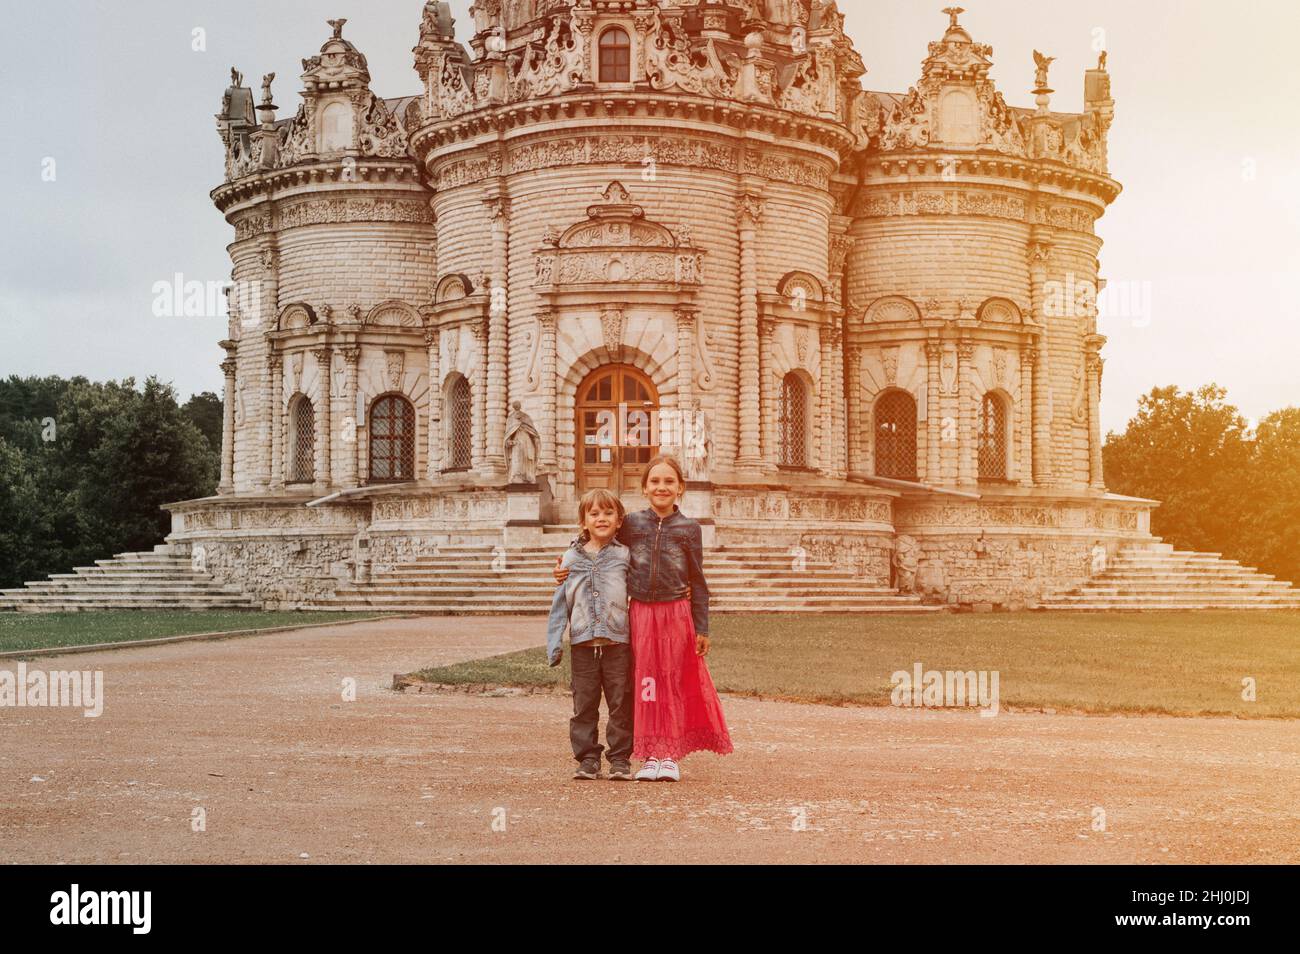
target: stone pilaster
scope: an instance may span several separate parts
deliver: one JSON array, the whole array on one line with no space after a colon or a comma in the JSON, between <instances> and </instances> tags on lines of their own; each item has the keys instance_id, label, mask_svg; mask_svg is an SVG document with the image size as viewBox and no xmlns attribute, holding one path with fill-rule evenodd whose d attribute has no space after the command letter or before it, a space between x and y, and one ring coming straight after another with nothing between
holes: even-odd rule
<instances>
[{"instance_id":1,"label":"stone pilaster","mask_svg":"<svg viewBox=\"0 0 1300 954\"><path fill-rule=\"evenodd\" d=\"M508 334L508 261L509 201L501 195L486 199L490 214L492 251L485 391L485 448L482 461L487 472L502 476L505 472L504 440L507 414Z\"/></svg>"},{"instance_id":2,"label":"stone pilaster","mask_svg":"<svg viewBox=\"0 0 1300 954\"><path fill-rule=\"evenodd\" d=\"M774 345L775 334L778 326L776 321L765 321L761 327L760 368L760 397L761 407L760 418L761 452L768 469L781 464L781 456L777 441L776 424L778 413L778 400Z\"/></svg>"},{"instance_id":3,"label":"stone pilaster","mask_svg":"<svg viewBox=\"0 0 1300 954\"><path fill-rule=\"evenodd\" d=\"M856 475L869 473L862 459L862 453L864 430L864 424L862 412L861 391L861 362L863 350L860 346L852 345L847 348L847 380L846 399L848 462L848 473Z\"/></svg>"},{"instance_id":4,"label":"stone pilaster","mask_svg":"<svg viewBox=\"0 0 1300 954\"><path fill-rule=\"evenodd\" d=\"M816 466L823 474L830 475L835 457L833 420L835 399L833 375L834 349L834 329L828 324L818 325L819 361L819 370L817 382L818 420L816 456L808 461L809 466Z\"/></svg>"},{"instance_id":5,"label":"stone pilaster","mask_svg":"<svg viewBox=\"0 0 1300 954\"><path fill-rule=\"evenodd\" d=\"M1034 420L1034 393L1033 376L1038 351L1031 345L1023 345L1020 352L1020 396L1018 412L1019 426L1019 450L1017 464L1017 475L1020 485L1030 488L1033 484Z\"/></svg>"},{"instance_id":6,"label":"stone pilaster","mask_svg":"<svg viewBox=\"0 0 1300 954\"><path fill-rule=\"evenodd\" d=\"M694 342L696 323L698 316L693 308L680 307L675 309L677 352L677 375L678 407L683 415L690 409L694 394Z\"/></svg>"},{"instance_id":7,"label":"stone pilaster","mask_svg":"<svg viewBox=\"0 0 1300 954\"><path fill-rule=\"evenodd\" d=\"M267 357L268 379L268 389L266 397L270 420L271 434L271 449L269 483L270 490L278 492L283 489L284 481L283 452L283 357L278 354L272 354Z\"/></svg>"},{"instance_id":8,"label":"stone pilaster","mask_svg":"<svg viewBox=\"0 0 1300 954\"><path fill-rule=\"evenodd\" d=\"M959 455L958 484L962 486L975 486L978 481L978 446L976 397L972 364L975 348L974 343L963 341L958 344L959 431Z\"/></svg>"},{"instance_id":9,"label":"stone pilaster","mask_svg":"<svg viewBox=\"0 0 1300 954\"><path fill-rule=\"evenodd\" d=\"M847 446L844 392L844 374L843 333L837 322L830 327L832 361L830 371L832 406L832 437L828 472L831 477L843 480L847 474L846 460Z\"/></svg>"},{"instance_id":10,"label":"stone pilaster","mask_svg":"<svg viewBox=\"0 0 1300 954\"><path fill-rule=\"evenodd\" d=\"M1033 367L1033 473L1035 486L1050 486L1056 483L1052 450L1052 434L1050 380L1050 352L1047 335L1047 320L1045 314L1045 285L1048 259L1051 253L1051 245L1043 240L1031 244L1029 254L1033 318L1044 330Z\"/></svg>"},{"instance_id":11,"label":"stone pilaster","mask_svg":"<svg viewBox=\"0 0 1300 954\"><path fill-rule=\"evenodd\" d=\"M750 476L760 474L762 467L760 440L760 389L758 275L757 267L758 245L758 226L763 216L763 199L756 193L746 193L738 199L737 219L739 235L740 269L740 301L738 342L739 400L738 405L739 435L736 465L738 470Z\"/></svg>"},{"instance_id":12,"label":"stone pilaster","mask_svg":"<svg viewBox=\"0 0 1300 954\"><path fill-rule=\"evenodd\" d=\"M348 488L355 488L359 486L359 456L357 435L360 424L360 419L357 413L359 363L361 351L359 347L346 347L341 350L345 363L344 403L346 411L344 428L341 435L344 448L343 483Z\"/></svg>"},{"instance_id":13,"label":"stone pilaster","mask_svg":"<svg viewBox=\"0 0 1300 954\"><path fill-rule=\"evenodd\" d=\"M441 442L442 430L442 391L440 371L440 331L436 325L425 329L424 335L427 351L428 379L428 407L426 476L431 481L437 479L442 466Z\"/></svg>"},{"instance_id":14,"label":"stone pilaster","mask_svg":"<svg viewBox=\"0 0 1300 954\"><path fill-rule=\"evenodd\" d=\"M1094 348L1099 347L1090 340L1088 344L1090 349L1086 356L1089 431L1089 485L1092 489L1100 491L1105 489L1103 469L1102 444L1100 421L1100 396L1101 378L1104 361Z\"/></svg>"},{"instance_id":15,"label":"stone pilaster","mask_svg":"<svg viewBox=\"0 0 1300 954\"><path fill-rule=\"evenodd\" d=\"M220 364L225 378L223 401L223 424L221 454L221 477L218 489L218 494L231 494L234 489L234 471L235 395L237 363L231 356ZM227 352L233 355L233 342L231 348Z\"/></svg>"},{"instance_id":16,"label":"stone pilaster","mask_svg":"<svg viewBox=\"0 0 1300 954\"><path fill-rule=\"evenodd\" d=\"M472 415L473 445L471 467L480 474L491 475L491 468L486 461L488 437L487 431L489 363L488 352L491 317L475 321L472 329L476 347L477 361L476 379L472 391L473 400ZM502 461L504 464L504 448L502 448Z\"/></svg>"},{"instance_id":17,"label":"stone pilaster","mask_svg":"<svg viewBox=\"0 0 1300 954\"><path fill-rule=\"evenodd\" d=\"M544 401L541 424L542 445L540 458L541 472L553 474L558 473L558 434L557 331L558 314L548 310L539 314L541 341L542 387ZM679 330L681 320L679 315Z\"/></svg>"},{"instance_id":18,"label":"stone pilaster","mask_svg":"<svg viewBox=\"0 0 1300 954\"><path fill-rule=\"evenodd\" d=\"M940 372L943 353L943 347L940 342L931 340L926 342L925 349L927 365L926 436L926 453L925 480L934 485L942 482L941 462L942 416L940 392L941 384Z\"/></svg>"},{"instance_id":19,"label":"stone pilaster","mask_svg":"<svg viewBox=\"0 0 1300 954\"><path fill-rule=\"evenodd\" d=\"M317 363L319 384L318 403L316 414L316 435L317 453L316 482L323 488L331 487L334 481L332 463L332 349L328 347L314 348L312 352Z\"/></svg>"}]
</instances>

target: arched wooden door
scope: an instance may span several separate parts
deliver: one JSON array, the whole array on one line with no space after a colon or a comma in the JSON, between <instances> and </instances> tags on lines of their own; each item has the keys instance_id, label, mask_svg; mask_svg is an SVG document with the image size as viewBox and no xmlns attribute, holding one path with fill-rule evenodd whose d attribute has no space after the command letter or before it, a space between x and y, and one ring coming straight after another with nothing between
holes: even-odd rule
<instances>
[{"instance_id":1,"label":"arched wooden door","mask_svg":"<svg viewBox=\"0 0 1300 954\"><path fill-rule=\"evenodd\" d=\"M576 479L579 493L595 488L607 488L617 493L640 492L641 473L659 449L653 442L657 439L658 394L648 377L633 367L619 364L603 366L592 372L579 386L576 397Z\"/></svg>"}]
</instances>

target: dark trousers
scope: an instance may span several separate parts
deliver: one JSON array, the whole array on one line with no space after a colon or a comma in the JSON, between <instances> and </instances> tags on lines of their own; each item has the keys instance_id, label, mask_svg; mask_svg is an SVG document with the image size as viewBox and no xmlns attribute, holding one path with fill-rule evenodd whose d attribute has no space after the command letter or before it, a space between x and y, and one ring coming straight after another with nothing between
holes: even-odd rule
<instances>
[{"instance_id":1,"label":"dark trousers","mask_svg":"<svg viewBox=\"0 0 1300 954\"><path fill-rule=\"evenodd\" d=\"M608 708L606 735L609 763L629 762L633 744L633 711L634 707L632 651L629 644L618 643L610 645L593 647L581 644L571 647L571 665L574 714L570 722L570 736L575 759L580 762L588 758L599 759L603 750L598 740L599 711L602 691Z\"/></svg>"}]
</instances>

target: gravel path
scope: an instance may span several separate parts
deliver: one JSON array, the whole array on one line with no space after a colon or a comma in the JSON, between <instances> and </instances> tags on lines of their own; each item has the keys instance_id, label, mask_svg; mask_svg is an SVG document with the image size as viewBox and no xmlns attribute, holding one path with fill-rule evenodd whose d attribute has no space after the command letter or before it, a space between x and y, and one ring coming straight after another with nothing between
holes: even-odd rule
<instances>
[{"instance_id":1,"label":"gravel path","mask_svg":"<svg viewBox=\"0 0 1300 954\"><path fill-rule=\"evenodd\" d=\"M1295 722L1052 715L833 708L723 697L737 753L688 757L682 784L573 782L567 739L568 696L391 692L392 674L538 645L541 635L533 619L447 618L390 620L239 639L43 659L28 668L103 670L106 701L101 718L85 718L79 708L0 708L0 862L25 862L314 862L921 862L1276 863L1300 861L1300 733ZM343 679L356 679L356 702L342 701ZM194 809L204 810L206 831L192 831ZM1093 830L1101 810L1106 831Z\"/></svg>"}]
</instances>

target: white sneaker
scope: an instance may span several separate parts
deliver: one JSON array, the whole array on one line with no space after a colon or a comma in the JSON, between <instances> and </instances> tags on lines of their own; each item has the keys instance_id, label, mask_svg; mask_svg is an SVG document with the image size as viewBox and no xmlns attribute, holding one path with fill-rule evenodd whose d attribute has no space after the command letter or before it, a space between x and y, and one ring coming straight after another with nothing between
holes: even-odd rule
<instances>
[{"instance_id":1,"label":"white sneaker","mask_svg":"<svg viewBox=\"0 0 1300 954\"><path fill-rule=\"evenodd\" d=\"M656 781L660 776L660 767L661 763L656 759L647 759L634 778L639 781Z\"/></svg>"},{"instance_id":2,"label":"white sneaker","mask_svg":"<svg viewBox=\"0 0 1300 954\"><path fill-rule=\"evenodd\" d=\"M659 769L656 781L669 781L673 782L680 781L680 771L676 762L672 760L662 760L659 764Z\"/></svg>"}]
</instances>

